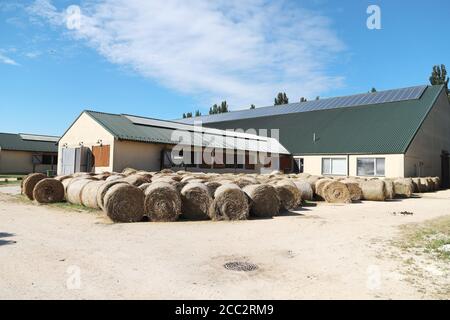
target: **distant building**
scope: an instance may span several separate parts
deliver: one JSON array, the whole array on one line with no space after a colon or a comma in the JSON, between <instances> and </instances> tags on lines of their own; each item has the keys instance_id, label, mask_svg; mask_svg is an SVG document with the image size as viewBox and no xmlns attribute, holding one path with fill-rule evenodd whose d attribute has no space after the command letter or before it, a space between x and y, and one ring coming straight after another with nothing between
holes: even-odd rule
<instances>
[{"instance_id":1,"label":"distant building","mask_svg":"<svg viewBox=\"0 0 450 320\"><path fill-rule=\"evenodd\" d=\"M57 166L57 151L58 153L57 142L59 137L28 134L22 134L0 133L0 174L26 174L34 172L39 172L44 173L49 170L56 170Z\"/></svg>"},{"instance_id":2,"label":"distant building","mask_svg":"<svg viewBox=\"0 0 450 320\"><path fill-rule=\"evenodd\" d=\"M292 170L318 175L383 177L441 176L444 186L449 186L450 118L450 106L444 86L418 86L414 87L379 92L275 106L197 117L195 121L202 121L204 126L221 129L279 129L280 143L287 148L293 157ZM190 124L194 118L176 120L181 123Z\"/></svg>"},{"instance_id":3,"label":"distant building","mask_svg":"<svg viewBox=\"0 0 450 320\"><path fill-rule=\"evenodd\" d=\"M99 172L110 171L119 172L128 167L140 170L153 171L158 171L165 168L180 170L211 172L260 172L265 170L269 171L281 168L286 159L290 162L289 152L275 139L249 134L206 128L200 128L175 122L121 114L114 114L91 111L83 111L80 115L62 136L58 143L59 150L58 169L58 174L71 174L75 172ZM202 155L207 152L206 148L213 148L217 151L222 150L224 152L214 152L213 161L207 161ZM190 148L187 152L181 155L172 151L176 145L183 145ZM180 141L174 133L185 134L190 137L190 141L184 140ZM231 162L226 160L227 153L231 157Z\"/></svg>"}]
</instances>

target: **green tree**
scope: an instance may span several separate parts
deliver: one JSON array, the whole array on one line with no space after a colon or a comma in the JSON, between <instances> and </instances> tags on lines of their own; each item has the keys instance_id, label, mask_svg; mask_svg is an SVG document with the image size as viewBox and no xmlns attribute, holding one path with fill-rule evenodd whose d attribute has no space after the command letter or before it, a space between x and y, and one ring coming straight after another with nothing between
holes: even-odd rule
<instances>
[{"instance_id":1,"label":"green tree","mask_svg":"<svg viewBox=\"0 0 450 320\"><path fill-rule=\"evenodd\" d=\"M186 118L186 114L184 112L183 115L183 119Z\"/></svg>"},{"instance_id":2,"label":"green tree","mask_svg":"<svg viewBox=\"0 0 450 320\"><path fill-rule=\"evenodd\" d=\"M320 97L318 96L316 96L315 100L320 100Z\"/></svg>"},{"instance_id":3,"label":"green tree","mask_svg":"<svg viewBox=\"0 0 450 320\"><path fill-rule=\"evenodd\" d=\"M300 100L301 104L303 102L307 102L307 99L305 97L301 97Z\"/></svg>"},{"instance_id":4,"label":"green tree","mask_svg":"<svg viewBox=\"0 0 450 320\"><path fill-rule=\"evenodd\" d=\"M187 114L186 112L186 118L192 118L192 112L188 112Z\"/></svg>"},{"instance_id":5,"label":"green tree","mask_svg":"<svg viewBox=\"0 0 450 320\"><path fill-rule=\"evenodd\" d=\"M441 66L437 65L434 66L433 69L432 73L429 79L430 83L433 85L445 85L447 96L449 93L449 87L448 89L449 78L447 74L446 68L444 64L441 64Z\"/></svg>"},{"instance_id":6,"label":"green tree","mask_svg":"<svg viewBox=\"0 0 450 320\"><path fill-rule=\"evenodd\" d=\"M275 106L279 105L288 104L289 102L289 100L285 92L280 92L274 100L274 104Z\"/></svg>"},{"instance_id":7,"label":"green tree","mask_svg":"<svg viewBox=\"0 0 450 320\"><path fill-rule=\"evenodd\" d=\"M251 104L250 109L255 109L256 108L254 104Z\"/></svg>"},{"instance_id":8,"label":"green tree","mask_svg":"<svg viewBox=\"0 0 450 320\"><path fill-rule=\"evenodd\" d=\"M201 116L201 112L198 110L196 110L195 113L195 117L197 117Z\"/></svg>"},{"instance_id":9,"label":"green tree","mask_svg":"<svg viewBox=\"0 0 450 320\"><path fill-rule=\"evenodd\" d=\"M377 92L376 88L372 87L371 91L369 92L373 93L376 93Z\"/></svg>"},{"instance_id":10,"label":"green tree","mask_svg":"<svg viewBox=\"0 0 450 320\"><path fill-rule=\"evenodd\" d=\"M216 114L229 112L228 107L228 105L226 101L222 101L220 105L215 104L210 108L209 113L210 114Z\"/></svg>"}]
</instances>

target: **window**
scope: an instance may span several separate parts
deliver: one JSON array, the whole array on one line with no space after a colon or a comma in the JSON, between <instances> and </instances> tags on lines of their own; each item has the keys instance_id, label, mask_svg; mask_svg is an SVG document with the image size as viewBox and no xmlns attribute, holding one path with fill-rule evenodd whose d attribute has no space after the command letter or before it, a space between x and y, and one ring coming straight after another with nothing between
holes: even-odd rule
<instances>
[{"instance_id":1,"label":"window","mask_svg":"<svg viewBox=\"0 0 450 320\"><path fill-rule=\"evenodd\" d=\"M47 155L43 154L42 157L41 164L46 165L52 165L57 164L57 156L55 155Z\"/></svg>"},{"instance_id":2,"label":"window","mask_svg":"<svg viewBox=\"0 0 450 320\"><path fill-rule=\"evenodd\" d=\"M299 173L303 173L304 171L304 158L299 158L297 159L296 160L297 164Z\"/></svg>"},{"instance_id":3,"label":"window","mask_svg":"<svg viewBox=\"0 0 450 320\"><path fill-rule=\"evenodd\" d=\"M347 159L345 158L323 158L322 161L322 174L327 175L347 175Z\"/></svg>"},{"instance_id":4,"label":"window","mask_svg":"<svg viewBox=\"0 0 450 320\"><path fill-rule=\"evenodd\" d=\"M357 161L357 175L360 176L384 176L385 174L385 158L358 158Z\"/></svg>"}]
</instances>

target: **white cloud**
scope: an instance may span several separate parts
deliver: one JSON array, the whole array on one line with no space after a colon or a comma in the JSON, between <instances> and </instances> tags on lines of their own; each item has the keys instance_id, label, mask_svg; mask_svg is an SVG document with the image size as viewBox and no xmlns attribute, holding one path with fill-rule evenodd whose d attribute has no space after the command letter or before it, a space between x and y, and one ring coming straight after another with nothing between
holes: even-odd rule
<instances>
[{"instance_id":1,"label":"white cloud","mask_svg":"<svg viewBox=\"0 0 450 320\"><path fill-rule=\"evenodd\" d=\"M1 49L0 51L0 63L4 63L5 64L18 66L19 64L14 60L5 55L2 51Z\"/></svg>"},{"instance_id":2,"label":"white cloud","mask_svg":"<svg viewBox=\"0 0 450 320\"><path fill-rule=\"evenodd\" d=\"M336 55L345 48L333 31L329 19L317 13L299 8L286 1L250 0L246 1L234 0L189 0L102 0L95 2L88 2L81 6L81 19L79 28L67 30L74 38L85 42L113 63L131 67L143 76L157 81L180 92L197 95L208 100L206 104L227 99L233 107L247 107L252 103L258 105L271 104L277 92L286 91L292 102L298 100L300 96L313 97L342 84L344 78L330 75L325 71ZM54 25L65 26L68 18L65 10L59 11L47 0L38 0L28 9L32 14L43 18Z\"/></svg>"}]
</instances>

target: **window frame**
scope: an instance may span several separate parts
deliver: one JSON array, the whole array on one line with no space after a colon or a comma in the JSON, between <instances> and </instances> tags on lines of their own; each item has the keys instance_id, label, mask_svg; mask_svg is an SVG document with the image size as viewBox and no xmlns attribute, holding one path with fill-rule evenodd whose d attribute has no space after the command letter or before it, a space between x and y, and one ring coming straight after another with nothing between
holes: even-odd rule
<instances>
[{"instance_id":1,"label":"window frame","mask_svg":"<svg viewBox=\"0 0 450 320\"><path fill-rule=\"evenodd\" d=\"M347 176L348 174L348 159L345 157L322 157L321 160L321 171L323 176ZM333 173L333 160L344 160L345 162L346 172L344 173L336 174L338 173ZM324 161L326 160L330 160L330 173L325 173L324 170Z\"/></svg>"},{"instance_id":2,"label":"window frame","mask_svg":"<svg viewBox=\"0 0 450 320\"><path fill-rule=\"evenodd\" d=\"M357 176L364 177L385 177L386 175L386 158L384 157L357 157L356 162L356 170ZM373 160L374 169L374 173L373 175L369 175L365 174L365 175L359 173L359 169L358 162L361 160ZM377 169L377 162L380 160L384 160L384 173L382 174L378 174Z\"/></svg>"}]
</instances>

